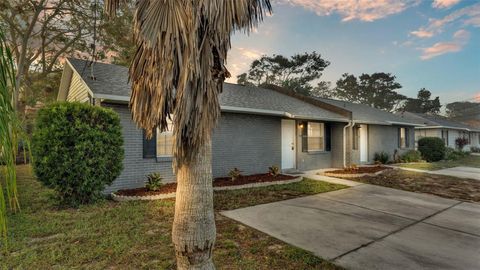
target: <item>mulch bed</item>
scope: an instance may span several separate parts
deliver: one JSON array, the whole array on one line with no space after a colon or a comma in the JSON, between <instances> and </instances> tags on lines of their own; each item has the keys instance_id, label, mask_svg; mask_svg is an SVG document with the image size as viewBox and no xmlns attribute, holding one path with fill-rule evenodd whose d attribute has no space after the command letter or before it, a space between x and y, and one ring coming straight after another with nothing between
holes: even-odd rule
<instances>
[{"instance_id":1,"label":"mulch bed","mask_svg":"<svg viewBox=\"0 0 480 270\"><path fill-rule=\"evenodd\" d=\"M242 176L237 179L233 181L229 177L219 178L215 178L213 182L213 186L216 187L234 186L250 184L280 181L292 180L298 177L293 176L285 175L280 174L275 177L269 174L256 174L254 175ZM140 188L120 190L114 193L117 195L124 196L150 196L164 194L173 193L176 191L177 183L169 183L164 185L157 191L149 191L144 187Z\"/></svg>"},{"instance_id":2,"label":"mulch bed","mask_svg":"<svg viewBox=\"0 0 480 270\"><path fill-rule=\"evenodd\" d=\"M348 168L339 170L327 171L324 173L335 174L360 174L371 173L375 173L386 170L387 170L392 168L381 166L361 166L363 167L358 167L354 169L352 168Z\"/></svg>"}]
</instances>

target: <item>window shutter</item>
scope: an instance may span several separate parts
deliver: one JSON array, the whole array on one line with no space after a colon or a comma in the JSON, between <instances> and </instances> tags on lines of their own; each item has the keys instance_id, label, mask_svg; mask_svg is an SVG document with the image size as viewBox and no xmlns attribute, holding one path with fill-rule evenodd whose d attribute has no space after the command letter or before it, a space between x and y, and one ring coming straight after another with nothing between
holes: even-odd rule
<instances>
[{"instance_id":1,"label":"window shutter","mask_svg":"<svg viewBox=\"0 0 480 270\"><path fill-rule=\"evenodd\" d=\"M302 152L308 152L308 133L307 135L308 129L308 122L304 121L306 122L302 122L303 127L302 130L302 135L301 133L302 139Z\"/></svg>"},{"instance_id":2,"label":"window shutter","mask_svg":"<svg viewBox=\"0 0 480 270\"><path fill-rule=\"evenodd\" d=\"M331 151L331 123L325 123L325 151Z\"/></svg>"},{"instance_id":3,"label":"window shutter","mask_svg":"<svg viewBox=\"0 0 480 270\"><path fill-rule=\"evenodd\" d=\"M156 137L157 135L155 131L151 139L147 139L146 137L145 130L143 130L143 158L156 158Z\"/></svg>"},{"instance_id":4,"label":"window shutter","mask_svg":"<svg viewBox=\"0 0 480 270\"><path fill-rule=\"evenodd\" d=\"M398 146L398 148L401 148L401 128L398 128L397 131Z\"/></svg>"},{"instance_id":5,"label":"window shutter","mask_svg":"<svg viewBox=\"0 0 480 270\"><path fill-rule=\"evenodd\" d=\"M405 128L405 141L406 139L405 144L406 148L409 148L410 144L409 140L410 140L409 128Z\"/></svg>"}]
</instances>

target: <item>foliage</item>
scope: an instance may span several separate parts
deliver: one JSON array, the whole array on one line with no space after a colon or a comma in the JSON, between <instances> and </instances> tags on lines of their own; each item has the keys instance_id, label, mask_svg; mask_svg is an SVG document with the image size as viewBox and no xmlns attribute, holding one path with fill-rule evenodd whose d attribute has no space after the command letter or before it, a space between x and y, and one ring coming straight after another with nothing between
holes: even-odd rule
<instances>
[{"instance_id":1,"label":"foliage","mask_svg":"<svg viewBox=\"0 0 480 270\"><path fill-rule=\"evenodd\" d=\"M259 86L267 84L271 84L287 88L304 95L312 95L313 91L312 82L320 78L324 69L331 64L322 58L321 55L315 52L310 53L296 54L288 58L282 55L263 56L259 59L253 61L248 72L237 76L237 83L247 85L254 85Z\"/></svg>"},{"instance_id":2,"label":"foliage","mask_svg":"<svg viewBox=\"0 0 480 270\"><path fill-rule=\"evenodd\" d=\"M16 82L15 77L15 67L11 51L7 45L3 31L0 27L0 164L5 166L0 170L0 177L3 173L5 188L3 186L1 176L0 179L0 238L3 238L6 247L7 220L6 216L7 212L7 206L14 212L20 210L20 205L18 199L16 180L17 179L15 166L16 162L17 151L19 147L19 141L23 140L25 145L29 145L28 140L22 130L21 125L16 112L14 104L14 94Z\"/></svg>"},{"instance_id":3,"label":"foliage","mask_svg":"<svg viewBox=\"0 0 480 270\"><path fill-rule=\"evenodd\" d=\"M389 159L390 159L389 154L383 151L382 152L378 152L374 153L374 160L378 165L378 163L383 164L384 164L388 163Z\"/></svg>"},{"instance_id":4,"label":"foliage","mask_svg":"<svg viewBox=\"0 0 480 270\"><path fill-rule=\"evenodd\" d=\"M438 161L443 159L445 155L445 144L441 138L435 137L424 137L418 140L418 150L421 152L423 159L429 162L433 162Z\"/></svg>"},{"instance_id":5,"label":"foliage","mask_svg":"<svg viewBox=\"0 0 480 270\"><path fill-rule=\"evenodd\" d=\"M454 160L452 161L458 160L467 156L468 156L469 153L461 150L454 149L450 147L447 147L445 150L445 160Z\"/></svg>"},{"instance_id":6,"label":"foliage","mask_svg":"<svg viewBox=\"0 0 480 270\"><path fill-rule=\"evenodd\" d=\"M457 139L456 137L455 143L456 147L460 150L463 150L464 147L469 144L469 140L467 138L459 137Z\"/></svg>"},{"instance_id":7,"label":"foliage","mask_svg":"<svg viewBox=\"0 0 480 270\"><path fill-rule=\"evenodd\" d=\"M480 153L480 147L472 146L470 149L471 152L476 153Z\"/></svg>"},{"instance_id":8,"label":"foliage","mask_svg":"<svg viewBox=\"0 0 480 270\"><path fill-rule=\"evenodd\" d=\"M52 188L57 192L61 202L73 206L93 202L101 196L101 191L118 177L122 169L122 163L124 151L122 146L123 142L119 117L113 110L79 103L54 103L40 110L36 120L36 125L32 140L32 151L34 158L34 171L40 181L48 187Z\"/></svg>"},{"instance_id":9,"label":"foliage","mask_svg":"<svg viewBox=\"0 0 480 270\"><path fill-rule=\"evenodd\" d=\"M274 165L270 167L269 168L269 174L275 177L279 175L280 171L279 167L275 165Z\"/></svg>"},{"instance_id":10,"label":"foliage","mask_svg":"<svg viewBox=\"0 0 480 270\"><path fill-rule=\"evenodd\" d=\"M404 100L406 97L396 92L402 86L394 80L397 78L389 73L381 73L363 74L357 78L356 76L346 73L342 75L342 78L337 81L335 90L333 94L335 98L361 104L365 104L370 106L376 108L388 111L394 111L396 106L398 106L400 102Z\"/></svg>"},{"instance_id":11,"label":"foliage","mask_svg":"<svg viewBox=\"0 0 480 270\"><path fill-rule=\"evenodd\" d=\"M447 117L452 118L464 119L466 120L472 118L478 117L480 114L480 103L476 102L462 101L458 102L456 102L450 103L446 105L446 113Z\"/></svg>"},{"instance_id":12,"label":"foliage","mask_svg":"<svg viewBox=\"0 0 480 270\"><path fill-rule=\"evenodd\" d=\"M160 189L163 185L162 181L163 179L163 177L161 177L160 173L149 173L151 174L147 175L147 182L145 187L150 191L156 191Z\"/></svg>"},{"instance_id":13,"label":"foliage","mask_svg":"<svg viewBox=\"0 0 480 270\"><path fill-rule=\"evenodd\" d=\"M418 91L417 98L407 98L406 102L405 102L400 110L417 113L438 114L442 106L438 96L431 100L431 92L424 88L423 88Z\"/></svg>"},{"instance_id":14,"label":"foliage","mask_svg":"<svg viewBox=\"0 0 480 270\"><path fill-rule=\"evenodd\" d=\"M237 168L235 166L235 168L229 171L228 175L231 179L233 181L237 180L238 178L242 176L241 171Z\"/></svg>"},{"instance_id":15,"label":"foliage","mask_svg":"<svg viewBox=\"0 0 480 270\"><path fill-rule=\"evenodd\" d=\"M422 156L420 152L416 150L409 150L407 151L401 155L401 161L404 162L408 163L413 162L418 162L422 160Z\"/></svg>"},{"instance_id":16,"label":"foliage","mask_svg":"<svg viewBox=\"0 0 480 270\"><path fill-rule=\"evenodd\" d=\"M94 10L100 11L100 8L94 5L94 0L18 0L14 1L0 1L0 17L9 30L6 34L8 44L12 49L18 72L16 78L17 88L15 100L17 105L18 90L22 89L24 96L31 96L31 91L38 87L37 82L48 83L48 74L60 72L59 60L74 53L88 51L89 46L88 42L92 37L94 30Z\"/></svg>"}]
</instances>

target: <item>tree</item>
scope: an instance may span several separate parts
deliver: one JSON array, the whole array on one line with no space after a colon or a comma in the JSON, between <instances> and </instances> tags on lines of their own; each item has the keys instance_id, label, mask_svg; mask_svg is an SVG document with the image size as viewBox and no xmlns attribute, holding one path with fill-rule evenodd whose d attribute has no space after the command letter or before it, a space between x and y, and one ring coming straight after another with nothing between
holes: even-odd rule
<instances>
[{"instance_id":1,"label":"tree","mask_svg":"<svg viewBox=\"0 0 480 270\"><path fill-rule=\"evenodd\" d=\"M476 102L462 101L458 102L453 102L446 105L446 113L447 117L451 118L464 119L480 119L480 103Z\"/></svg>"},{"instance_id":2,"label":"tree","mask_svg":"<svg viewBox=\"0 0 480 270\"><path fill-rule=\"evenodd\" d=\"M438 114L440 111L442 105L441 104L438 96L431 100L431 93L428 89L423 88L418 91L417 98L407 98L407 99L400 110L405 111L417 113Z\"/></svg>"},{"instance_id":3,"label":"tree","mask_svg":"<svg viewBox=\"0 0 480 270\"><path fill-rule=\"evenodd\" d=\"M397 78L389 73L362 74L358 79L356 76L346 73L342 75L342 78L337 81L334 93L334 97L339 99L357 103L366 104L372 107L388 111L394 111L401 101L406 99L406 97L396 92L396 90L401 88L401 85L394 80Z\"/></svg>"},{"instance_id":4,"label":"tree","mask_svg":"<svg viewBox=\"0 0 480 270\"><path fill-rule=\"evenodd\" d=\"M332 89L331 84L331 82L324 81L320 81L315 88L313 88L311 92L310 91L311 96L315 97L324 98L332 98L334 95L334 89Z\"/></svg>"},{"instance_id":5,"label":"tree","mask_svg":"<svg viewBox=\"0 0 480 270\"><path fill-rule=\"evenodd\" d=\"M133 120L151 136L158 126L163 131L167 129L167 120L173 115L174 133L174 167L177 177L176 199L172 238L176 253L178 269L214 269L212 256L216 233L214 217L211 159L211 139L212 131L220 115L218 95L222 91L224 79L230 75L224 65L230 45L231 36L234 31L243 30L248 32L262 20L265 11L271 11L271 5L269 0L238 0L234 1L214 0L198 1L194 0L144 1L137 1L137 8L134 20L134 38L137 49L130 67L130 77L132 85L132 94L130 102ZM108 14L114 15L122 0L105 0L105 9Z\"/></svg>"},{"instance_id":6,"label":"tree","mask_svg":"<svg viewBox=\"0 0 480 270\"><path fill-rule=\"evenodd\" d=\"M237 76L237 83L242 84L261 86L267 84L271 84L287 88L301 94L308 95L312 95L313 86L310 84L321 77L323 71L330 63L322 58L320 54L314 52L310 53L296 54L289 58L281 55L264 56L252 62L248 72Z\"/></svg>"},{"instance_id":7,"label":"tree","mask_svg":"<svg viewBox=\"0 0 480 270\"><path fill-rule=\"evenodd\" d=\"M59 59L77 51L86 51L88 47L87 38L91 37L94 30L93 9L95 9L94 0L19 0L15 1L0 1L0 16L3 26L7 26L8 31L5 33L8 45L12 49L17 68L16 79L16 88L14 94L15 103L18 108L19 87L28 86L36 81L44 79L53 72L60 72Z\"/></svg>"}]
</instances>

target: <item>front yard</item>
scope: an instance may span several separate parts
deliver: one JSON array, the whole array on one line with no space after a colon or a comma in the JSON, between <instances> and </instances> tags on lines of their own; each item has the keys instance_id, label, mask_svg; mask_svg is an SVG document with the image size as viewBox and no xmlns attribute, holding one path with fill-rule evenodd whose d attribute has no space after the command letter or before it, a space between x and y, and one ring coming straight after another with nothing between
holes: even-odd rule
<instances>
[{"instance_id":1,"label":"front yard","mask_svg":"<svg viewBox=\"0 0 480 270\"><path fill-rule=\"evenodd\" d=\"M52 198L53 192L43 187L32 176L27 166L19 166L18 185L22 209L22 213L9 215L9 236L10 252L0 251L2 269L50 269L54 268L113 269L173 269L175 262L174 252L170 236L174 210L174 200L117 203L107 200L97 204L85 206L78 209L63 209L55 204ZM334 265L298 248L291 246L260 232L217 214L217 241L214 258L218 269L342 269ZM215 207L217 211L243 207L336 190L345 186L305 179L299 183L241 190L215 192Z\"/></svg>"},{"instance_id":2,"label":"front yard","mask_svg":"<svg viewBox=\"0 0 480 270\"><path fill-rule=\"evenodd\" d=\"M480 156L471 155L464 157L457 160L447 160L436 162L426 163L414 163L398 164L398 166L403 167L418 169L427 170L436 170L461 166L480 168Z\"/></svg>"},{"instance_id":3,"label":"front yard","mask_svg":"<svg viewBox=\"0 0 480 270\"><path fill-rule=\"evenodd\" d=\"M350 180L357 181L364 183L377 185L404 190L408 191L433 194L443 197L465 201L480 202L480 181L476 180L459 178L451 176L431 174L425 173L408 171L399 169L385 171L381 174L374 176L365 176L354 178L350 178Z\"/></svg>"}]
</instances>

